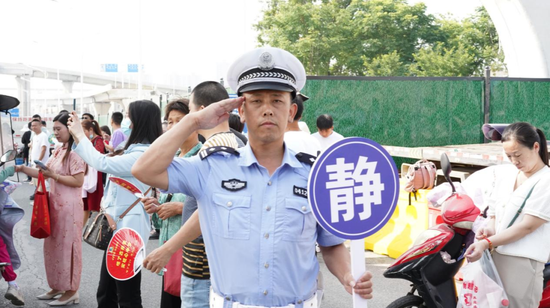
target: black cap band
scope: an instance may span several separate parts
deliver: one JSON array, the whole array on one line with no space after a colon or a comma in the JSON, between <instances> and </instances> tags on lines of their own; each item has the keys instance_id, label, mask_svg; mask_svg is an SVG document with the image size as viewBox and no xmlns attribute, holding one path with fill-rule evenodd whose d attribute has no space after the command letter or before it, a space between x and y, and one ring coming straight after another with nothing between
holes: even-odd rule
<instances>
[{"instance_id":1,"label":"black cap band","mask_svg":"<svg viewBox=\"0 0 550 308\"><path fill-rule=\"evenodd\" d=\"M274 68L270 70L263 70L259 68L254 68L247 71L240 75L238 79L238 83L249 80L259 78L272 78L275 83L278 80L276 79L290 81L296 88L296 80L294 76L289 72L285 70L281 69Z\"/></svg>"}]
</instances>

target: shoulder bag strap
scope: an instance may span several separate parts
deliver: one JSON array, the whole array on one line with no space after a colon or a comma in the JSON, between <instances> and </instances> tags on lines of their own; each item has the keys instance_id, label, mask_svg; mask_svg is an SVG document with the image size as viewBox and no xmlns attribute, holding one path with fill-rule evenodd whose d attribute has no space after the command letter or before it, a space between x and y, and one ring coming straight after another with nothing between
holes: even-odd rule
<instances>
[{"instance_id":1,"label":"shoulder bag strap","mask_svg":"<svg viewBox=\"0 0 550 308\"><path fill-rule=\"evenodd\" d=\"M518 217L522 211L526 203L526 202L530 196L536 185L537 185L538 181L532 186L532 187L522 204L518 210L516 214L510 223L507 228L511 227Z\"/></svg>"},{"instance_id":2,"label":"shoulder bag strap","mask_svg":"<svg viewBox=\"0 0 550 308\"><path fill-rule=\"evenodd\" d=\"M122 220L125 216L134 206L138 204L141 200L140 198L137 198L135 202L130 206L119 216L118 221ZM149 189L144 193L144 197L145 196L150 192L151 188L150 186Z\"/></svg>"}]
</instances>

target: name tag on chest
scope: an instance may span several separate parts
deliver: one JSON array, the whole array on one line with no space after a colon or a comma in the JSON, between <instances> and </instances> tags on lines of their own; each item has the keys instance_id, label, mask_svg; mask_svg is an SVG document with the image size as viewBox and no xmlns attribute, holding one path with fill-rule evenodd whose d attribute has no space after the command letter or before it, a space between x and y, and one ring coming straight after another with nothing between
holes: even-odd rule
<instances>
[{"instance_id":1,"label":"name tag on chest","mask_svg":"<svg viewBox=\"0 0 550 308\"><path fill-rule=\"evenodd\" d=\"M307 199L308 197L307 190L306 188L296 187L298 186L293 186L293 191L294 195L296 195Z\"/></svg>"}]
</instances>

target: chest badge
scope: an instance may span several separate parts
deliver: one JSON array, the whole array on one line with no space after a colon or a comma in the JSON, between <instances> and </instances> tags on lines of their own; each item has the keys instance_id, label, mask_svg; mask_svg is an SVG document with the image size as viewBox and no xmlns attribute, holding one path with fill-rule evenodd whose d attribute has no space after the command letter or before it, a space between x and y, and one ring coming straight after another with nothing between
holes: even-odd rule
<instances>
[{"instance_id":1,"label":"chest badge","mask_svg":"<svg viewBox=\"0 0 550 308\"><path fill-rule=\"evenodd\" d=\"M308 197L307 189L305 188L303 188L295 186L294 185L293 190L294 195L296 195L307 199Z\"/></svg>"},{"instance_id":2,"label":"chest badge","mask_svg":"<svg viewBox=\"0 0 550 308\"><path fill-rule=\"evenodd\" d=\"M238 191L243 189L246 188L247 184L247 182L236 179L229 179L231 180L223 181L222 182L222 188L231 191Z\"/></svg>"}]
</instances>

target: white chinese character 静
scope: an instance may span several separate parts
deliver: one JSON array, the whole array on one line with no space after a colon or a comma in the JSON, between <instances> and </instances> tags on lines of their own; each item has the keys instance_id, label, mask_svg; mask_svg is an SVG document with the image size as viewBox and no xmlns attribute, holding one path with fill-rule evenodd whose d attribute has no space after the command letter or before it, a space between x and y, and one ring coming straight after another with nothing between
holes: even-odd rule
<instances>
[{"instance_id":1,"label":"white chinese character \u9759","mask_svg":"<svg viewBox=\"0 0 550 308\"><path fill-rule=\"evenodd\" d=\"M382 202L381 194L384 189L384 185L381 181L379 173L375 173L377 162L368 162L368 157L360 156L356 164L352 163L345 163L345 158L336 158L336 164L326 166L326 170L329 176L329 180L326 184L326 188L330 190L331 222L336 223L340 221L340 212L344 221L351 221L355 216L355 206L362 206L362 210L358 212L359 218L366 221L371 215L371 205L378 205Z\"/></svg>"}]
</instances>

